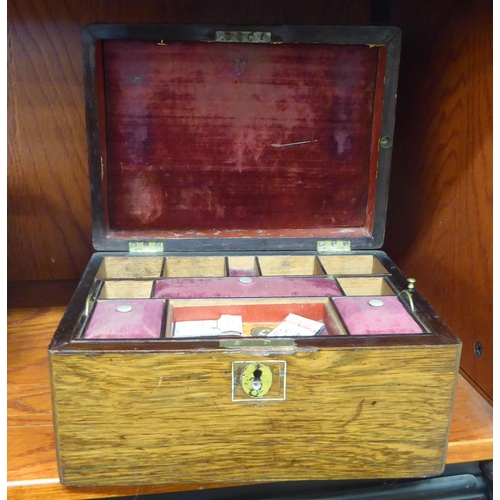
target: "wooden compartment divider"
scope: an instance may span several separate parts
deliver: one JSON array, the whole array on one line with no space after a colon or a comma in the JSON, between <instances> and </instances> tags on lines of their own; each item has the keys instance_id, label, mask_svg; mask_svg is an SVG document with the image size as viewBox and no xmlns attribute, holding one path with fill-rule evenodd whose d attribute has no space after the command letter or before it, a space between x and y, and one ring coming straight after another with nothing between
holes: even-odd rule
<instances>
[{"instance_id":1,"label":"wooden compartment divider","mask_svg":"<svg viewBox=\"0 0 500 500\"><path fill-rule=\"evenodd\" d=\"M99 295L99 299L121 299L144 298L151 298L152 294L153 284L154 282L150 280L115 280L111 281L104 281L104 282Z\"/></svg>"},{"instance_id":2,"label":"wooden compartment divider","mask_svg":"<svg viewBox=\"0 0 500 500\"><path fill-rule=\"evenodd\" d=\"M228 276L258 276L261 274L258 259L254 256L228 256L227 259Z\"/></svg>"},{"instance_id":3,"label":"wooden compartment divider","mask_svg":"<svg viewBox=\"0 0 500 500\"><path fill-rule=\"evenodd\" d=\"M166 257L165 268L164 266L163 277L183 277L187 278L202 277L222 277L227 276L226 261L224 256L206 256L201 257Z\"/></svg>"},{"instance_id":4,"label":"wooden compartment divider","mask_svg":"<svg viewBox=\"0 0 500 500\"><path fill-rule=\"evenodd\" d=\"M147 257L105 257L102 262L96 275L96 279L116 279L139 278L160 278L163 262L163 257L149 256Z\"/></svg>"},{"instance_id":5,"label":"wooden compartment divider","mask_svg":"<svg viewBox=\"0 0 500 500\"><path fill-rule=\"evenodd\" d=\"M379 274L390 274L387 270L375 256L371 255L341 255L335 256L329 255L327 256L320 256L319 259L322 265L328 274L341 275Z\"/></svg>"},{"instance_id":6,"label":"wooden compartment divider","mask_svg":"<svg viewBox=\"0 0 500 500\"><path fill-rule=\"evenodd\" d=\"M381 277L344 277L346 278L339 277L337 280L346 296L382 296L395 295L394 290L389 285L385 278Z\"/></svg>"},{"instance_id":7,"label":"wooden compartment divider","mask_svg":"<svg viewBox=\"0 0 500 500\"><path fill-rule=\"evenodd\" d=\"M258 260L260 267L263 276L298 276L319 275L326 274L317 257L313 255L301 255L297 256L293 255L285 255L283 256L259 256Z\"/></svg>"}]
</instances>

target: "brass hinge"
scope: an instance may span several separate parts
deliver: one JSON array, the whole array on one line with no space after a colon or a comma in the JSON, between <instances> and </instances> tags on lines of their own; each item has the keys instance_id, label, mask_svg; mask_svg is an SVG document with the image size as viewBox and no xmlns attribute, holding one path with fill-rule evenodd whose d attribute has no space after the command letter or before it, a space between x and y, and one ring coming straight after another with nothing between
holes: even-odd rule
<instances>
[{"instance_id":1,"label":"brass hinge","mask_svg":"<svg viewBox=\"0 0 500 500\"><path fill-rule=\"evenodd\" d=\"M129 253L160 253L164 252L164 245L162 242L146 241L129 241Z\"/></svg>"},{"instance_id":2,"label":"brass hinge","mask_svg":"<svg viewBox=\"0 0 500 500\"><path fill-rule=\"evenodd\" d=\"M317 242L317 252L320 254L332 254L351 251L351 240L322 240Z\"/></svg>"},{"instance_id":3,"label":"brass hinge","mask_svg":"<svg viewBox=\"0 0 500 500\"><path fill-rule=\"evenodd\" d=\"M266 32L236 31L216 31L215 36L215 42L238 43L271 43L271 32Z\"/></svg>"}]
</instances>

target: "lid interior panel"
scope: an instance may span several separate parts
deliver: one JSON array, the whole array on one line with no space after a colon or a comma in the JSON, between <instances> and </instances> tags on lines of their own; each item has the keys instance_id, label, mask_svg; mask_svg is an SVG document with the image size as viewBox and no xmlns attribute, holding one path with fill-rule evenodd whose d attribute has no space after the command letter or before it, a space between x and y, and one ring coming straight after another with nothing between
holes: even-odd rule
<instances>
[{"instance_id":1,"label":"lid interior panel","mask_svg":"<svg viewBox=\"0 0 500 500\"><path fill-rule=\"evenodd\" d=\"M120 238L142 237L185 238L196 237L333 237L341 235L366 236L372 233L374 203L377 175L377 156L382 110L386 50L384 46L297 43L291 44L241 44L178 42L163 44L133 40L103 40L98 53L103 82L99 101L104 109L105 132L101 134L104 218L108 236Z\"/></svg>"}]
</instances>

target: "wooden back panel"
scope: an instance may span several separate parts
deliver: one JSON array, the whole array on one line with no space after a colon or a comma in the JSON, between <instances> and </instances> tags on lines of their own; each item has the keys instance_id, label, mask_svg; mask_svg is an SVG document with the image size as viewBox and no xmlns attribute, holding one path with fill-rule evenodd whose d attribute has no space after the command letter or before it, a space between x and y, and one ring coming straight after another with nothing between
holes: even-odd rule
<instances>
[{"instance_id":1,"label":"wooden back panel","mask_svg":"<svg viewBox=\"0 0 500 500\"><path fill-rule=\"evenodd\" d=\"M394 1L391 22L401 27L404 33L401 64L397 127L392 175L385 249L406 275L417 278L417 287L463 342L462 367L489 397L493 397L493 149L492 125L493 57L492 1L484 0L468 3L457 3L451 0L439 0L430 11L417 0L411 0L403 5ZM482 357L476 357L474 344L479 341L483 347Z\"/></svg>"}]
</instances>

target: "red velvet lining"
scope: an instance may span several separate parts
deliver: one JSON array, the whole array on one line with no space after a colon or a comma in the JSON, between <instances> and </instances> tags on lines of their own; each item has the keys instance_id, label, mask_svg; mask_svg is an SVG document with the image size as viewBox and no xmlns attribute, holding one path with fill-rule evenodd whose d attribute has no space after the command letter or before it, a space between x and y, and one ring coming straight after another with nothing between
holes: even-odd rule
<instances>
[{"instance_id":1,"label":"red velvet lining","mask_svg":"<svg viewBox=\"0 0 500 500\"><path fill-rule=\"evenodd\" d=\"M281 322L288 314L293 313L318 321L324 320L325 303L292 303L270 304L232 304L220 305L180 307L174 305L173 314L173 322L182 321L208 320L219 319L222 314L242 315L244 323L259 322Z\"/></svg>"},{"instance_id":2,"label":"red velvet lining","mask_svg":"<svg viewBox=\"0 0 500 500\"><path fill-rule=\"evenodd\" d=\"M211 43L174 43L163 46L152 43L132 41L103 41L107 155L104 159L108 189L105 199L111 232L174 232L179 236L189 236L191 230L199 236L235 231L241 235L255 235L259 229L265 236L347 228L358 228L364 234L374 207L367 207L369 184L375 185L376 171L370 171L374 102L382 99L376 89L380 48L364 46L308 44L263 45ZM284 147L273 146L302 141L318 141L306 144Z\"/></svg>"}]
</instances>

